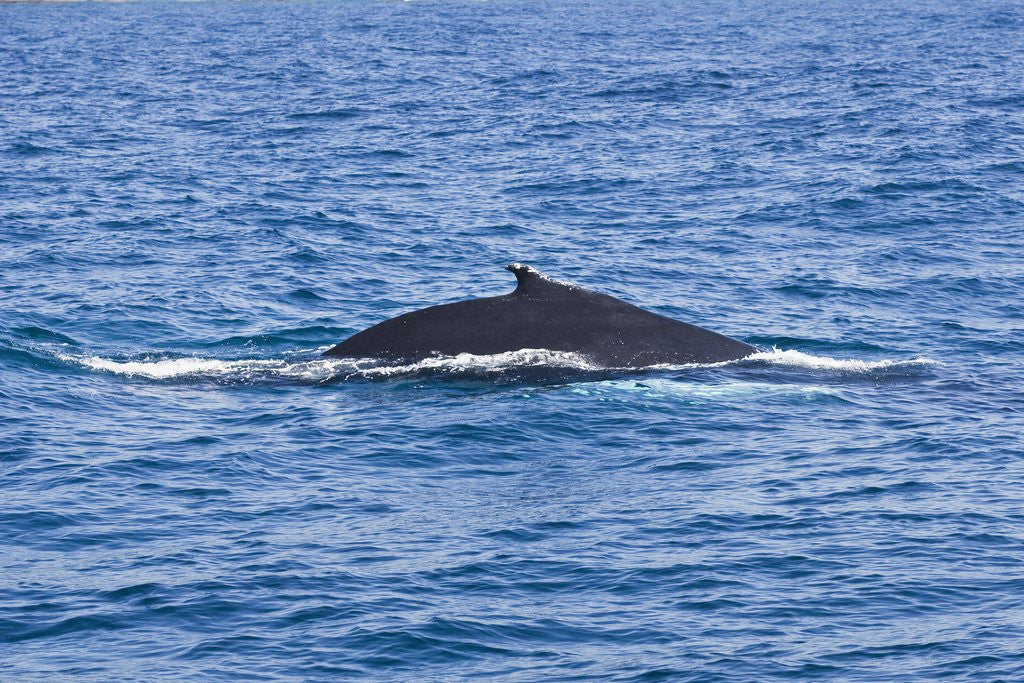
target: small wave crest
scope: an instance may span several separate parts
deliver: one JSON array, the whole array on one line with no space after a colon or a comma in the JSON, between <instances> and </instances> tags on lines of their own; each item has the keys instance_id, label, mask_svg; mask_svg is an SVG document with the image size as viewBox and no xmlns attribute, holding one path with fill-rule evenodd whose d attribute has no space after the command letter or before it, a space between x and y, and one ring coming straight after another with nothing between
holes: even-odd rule
<instances>
[{"instance_id":1,"label":"small wave crest","mask_svg":"<svg viewBox=\"0 0 1024 683\"><path fill-rule=\"evenodd\" d=\"M584 377L598 372L638 370L682 370L730 366L767 365L823 372L866 373L934 364L932 360L925 358L869 361L818 356L795 350L776 349L758 352L738 361L709 364L659 365L644 368L606 368L596 365L580 354L539 349L524 349L490 355L463 354L433 357L411 363L391 363L375 359L346 359L302 356L291 359L249 359L229 360L195 357L162 358L148 357L121 360L92 356L57 355L61 360L96 370L124 376L163 380L181 379L248 382L264 380L287 380L318 383L351 379L382 379L427 376L492 378L532 369L576 373Z\"/></svg>"},{"instance_id":2,"label":"small wave crest","mask_svg":"<svg viewBox=\"0 0 1024 683\"><path fill-rule=\"evenodd\" d=\"M127 360L116 360L93 356L74 356L63 354L58 358L92 369L130 377L141 377L160 380L175 379L201 379L249 381L262 379L288 379L311 382L351 379L384 379L394 377L426 375L468 375L484 376L501 374L512 370L528 368L545 368L565 370L591 371L599 369L578 354L534 349L523 349L517 351L488 355L463 354L428 358L414 363L392 364L373 359L341 359L320 357L289 360L255 359L245 360L224 360L193 357Z\"/></svg>"},{"instance_id":3,"label":"small wave crest","mask_svg":"<svg viewBox=\"0 0 1024 683\"><path fill-rule=\"evenodd\" d=\"M241 360L231 361L190 357L153 360L129 360L123 361L107 359L98 356L78 357L60 355L62 360L79 364L89 368L119 375L163 379L200 375L219 375L277 370L289 366L282 361L264 360Z\"/></svg>"},{"instance_id":4,"label":"small wave crest","mask_svg":"<svg viewBox=\"0 0 1024 683\"><path fill-rule=\"evenodd\" d=\"M742 362L756 362L779 366L786 366L818 371L868 373L876 371L932 365L938 362L921 356L909 359L868 361L856 359L839 359L826 356L818 356L791 349L787 350L773 349L769 351L759 352L745 358Z\"/></svg>"}]
</instances>

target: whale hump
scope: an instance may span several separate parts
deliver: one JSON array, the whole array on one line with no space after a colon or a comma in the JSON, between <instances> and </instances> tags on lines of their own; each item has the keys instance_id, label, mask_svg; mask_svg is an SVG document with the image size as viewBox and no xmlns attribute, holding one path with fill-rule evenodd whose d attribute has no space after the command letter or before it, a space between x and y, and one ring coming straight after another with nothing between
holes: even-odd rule
<instances>
[{"instance_id":1,"label":"whale hump","mask_svg":"<svg viewBox=\"0 0 1024 683\"><path fill-rule=\"evenodd\" d=\"M708 330L647 311L603 293L551 279L526 264L514 263L505 266L517 279L517 288L510 294L466 300L416 310L385 320L352 336L323 353L328 356L394 359L412 362L438 355L454 356L462 353L489 355L524 349L542 349L577 353L604 367L637 367L669 363L706 363L740 359L756 351L752 346Z\"/></svg>"}]
</instances>

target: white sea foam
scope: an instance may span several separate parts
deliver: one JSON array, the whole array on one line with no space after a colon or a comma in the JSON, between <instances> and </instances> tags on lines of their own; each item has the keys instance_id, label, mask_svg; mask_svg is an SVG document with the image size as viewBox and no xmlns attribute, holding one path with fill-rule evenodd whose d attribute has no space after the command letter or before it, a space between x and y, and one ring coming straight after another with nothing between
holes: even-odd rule
<instances>
[{"instance_id":1,"label":"white sea foam","mask_svg":"<svg viewBox=\"0 0 1024 683\"><path fill-rule=\"evenodd\" d=\"M536 367L546 367L583 370L595 370L599 368L579 354L538 349L522 349L520 350L489 355L478 355L465 353L454 356L430 358L412 364L392 366L382 366L363 368L362 372L370 376L385 376L406 374L424 371L473 371L495 373L517 368Z\"/></svg>"},{"instance_id":2,"label":"white sea foam","mask_svg":"<svg viewBox=\"0 0 1024 683\"><path fill-rule=\"evenodd\" d=\"M916 357L911 359L867 361L856 359L839 359L826 356L818 356L795 350L788 350L772 349L771 351L759 352L747 357L742 361L757 361L775 365L794 367L820 371L859 372L863 373L893 368L918 366L936 364L934 360L922 357Z\"/></svg>"},{"instance_id":3,"label":"white sea foam","mask_svg":"<svg viewBox=\"0 0 1024 683\"><path fill-rule=\"evenodd\" d=\"M97 356L79 357L60 355L61 360L74 362L92 369L128 376L138 376L159 379L164 379L194 375L217 375L264 370L275 370L289 365L281 361L265 360L238 360L234 361L191 357L172 359L119 361L107 359Z\"/></svg>"},{"instance_id":4,"label":"white sea foam","mask_svg":"<svg viewBox=\"0 0 1024 683\"><path fill-rule=\"evenodd\" d=\"M71 360L90 368L128 376L141 376L159 379L163 379L194 374L222 374L233 370L243 363L238 361L228 361L194 358L169 359L153 361L118 361L105 359L97 356L78 358L63 356L63 360Z\"/></svg>"},{"instance_id":5,"label":"white sea foam","mask_svg":"<svg viewBox=\"0 0 1024 683\"><path fill-rule=\"evenodd\" d=\"M387 378L424 373L441 374L476 374L488 376L516 369L545 367L586 372L606 369L594 364L580 354L539 349L523 349L491 355L464 354L434 357L407 364L387 364L378 360L365 359L359 360L316 357L292 360L253 359L247 360L228 360L194 357L163 359L114 360L96 356L59 355L62 360L79 364L92 369L126 376L156 379L237 377L242 380L262 377L273 378L292 378L305 381L322 381L338 378ZM660 365L649 368L656 370L679 370L753 363L762 363L824 372L865 373L879 370L932 364L936 362L926 358L871 361L817 356L794 350L774 350L756 353L741 360L714 364Z\"/></svg>"},{"instance_id":6,"label":"white sea foam","mask_svg":"<svg viewBox=\"0 0 1024 683\"><path fill-rule=\"evenodd\" d=\"M425 372L495 374L516 368L545 367L581 370L598 369L578 354L535 349L523 349L517 351L488 355L460 354L455 356L429 358L414 363L390 365L371 359L356 360L352 359L318 358L292 361L280 360L225 360L191 357L171 359L139 360L115 360L94 356L58 355L62 360L79 364L92 369L120 375L161 379L237 376L240 380L259 376L289 378L311 381L321 381L338 377L386 378Z\"/></svg>"}]
</instances>

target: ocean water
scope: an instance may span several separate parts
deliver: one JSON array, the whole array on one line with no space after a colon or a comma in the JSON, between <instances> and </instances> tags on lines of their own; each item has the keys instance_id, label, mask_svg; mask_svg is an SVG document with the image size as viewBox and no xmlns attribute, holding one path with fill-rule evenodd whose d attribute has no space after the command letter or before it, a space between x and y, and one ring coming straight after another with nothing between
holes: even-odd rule
<instances>
[{"instance_id":1,"label":"ocean water","mask_svg":"<svg viewBox=\"0 0 1024 683\"><path fill-rule=\"evenodd\" d=\"M263 2L0 5L0 671L2 680L569 680L686 681L1024 679L1024 85L1024 8L1017 2L475 2ZM491 357L438 358L407 366L319 358L319 352L365 326L421 306L511 291L511 260L757 345L755 357L725 365L602 370L575 356L528 350Z\"/></svg>"}]
</instances>

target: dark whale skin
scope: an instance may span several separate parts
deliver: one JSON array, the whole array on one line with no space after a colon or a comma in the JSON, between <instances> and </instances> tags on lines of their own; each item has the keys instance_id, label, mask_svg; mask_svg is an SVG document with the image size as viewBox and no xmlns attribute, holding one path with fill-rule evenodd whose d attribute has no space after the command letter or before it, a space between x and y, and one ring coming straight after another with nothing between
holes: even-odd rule
<instances>
[{"instance_id":1,"label":"dark whale skin","mask_svg":"<svg viewBox=\"0 0 1024 683\"><path fill-rule=\"evenodd\" d=\"M519 286L510 294L428 307L389 319L358 333L323 353L330 357L371 358L413 362L438 355L453 356L462 353L488 355L524 349L543 349L581 354L591 362L604 367L640 367L661 364L713 363L740 359L757 351L754 347L732 338L651 312L606 295L548 279L527 265L513 264L505 267L516 275Z\"/></svg>"}]
</instances>

